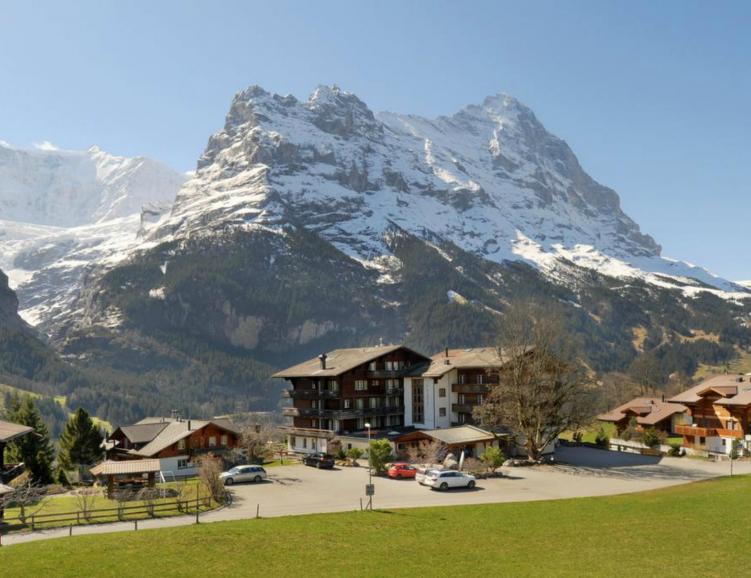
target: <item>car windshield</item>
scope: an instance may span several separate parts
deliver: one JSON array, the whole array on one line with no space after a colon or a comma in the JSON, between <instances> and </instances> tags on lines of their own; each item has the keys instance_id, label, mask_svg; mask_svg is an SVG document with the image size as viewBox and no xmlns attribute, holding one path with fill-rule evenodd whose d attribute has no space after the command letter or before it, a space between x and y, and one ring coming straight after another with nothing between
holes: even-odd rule
<instances>
[{"instance_id":1,"label":"car windshield","mask_svg":"<svg viewBox=\"0 0 751 578\"><path fill-rule=\"evenodd\" d=\"M232 474L236 474L241 472L241 468L237 467L234 467L230 469L228 473Z\"/></svg>"}]
</instances>

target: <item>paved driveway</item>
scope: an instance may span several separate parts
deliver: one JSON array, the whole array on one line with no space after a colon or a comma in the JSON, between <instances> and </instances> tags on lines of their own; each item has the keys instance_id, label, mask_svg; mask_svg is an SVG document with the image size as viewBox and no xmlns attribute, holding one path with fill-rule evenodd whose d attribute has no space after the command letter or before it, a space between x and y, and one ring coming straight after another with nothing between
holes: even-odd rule
<instances>
[{"instance_id":1,"label":"paved driveway","mask_svg":"<svg viewBox=\"0 0 751 578\"><path fill-rule=\"evenodd\" d=\"M582 448L560 448L556 465L525 468L507 468L505 478L480 481L474 490L433 491L410 480L375 479L374 508L396 508L510 502L610 495L655 489L728 474L729 463L714 463L688 458L660 458ZM230 506L201 515L201 522L207 522L255 518L257 510L264 517L359 510L361 498L365 503L365 488L368 478L367 467L322 470L296 465L269 468L270 479L263 483L232 486L234 501ZM67 536L67 530L51 530L32 534L21 534L3 538L6 544L49 538ZM134 530L132 522L75 528L72 533L79 534ZM189 516L139 522L139 528L153 528L191 524L195 520ZM735 473L751 473L751 462L735 462Z\"/></svg>"}]
</instances>

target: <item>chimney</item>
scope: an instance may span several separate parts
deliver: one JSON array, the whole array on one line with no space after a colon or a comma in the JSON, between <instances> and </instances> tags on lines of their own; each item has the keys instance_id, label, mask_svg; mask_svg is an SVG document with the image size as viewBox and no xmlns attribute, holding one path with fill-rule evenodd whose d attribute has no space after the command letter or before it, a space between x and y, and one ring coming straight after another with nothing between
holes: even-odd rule
<instances>
[{"instance_id":1,"label":"chimney","mask_svg":"<svg viewBox=\"0 0 751 578\"><path fill-rule=\"evenodd\" d=\"M323 354L319 355L320 366L322 370L326 370L326 364L327 356L325 353L321 353Z\"/></svg>"},{"instance_id":2,"label":"chimney","mask_svg":"<svg viewBox=\"0 0 751 578\"><path fill-rule=\"evenodd\" d=\"M192 420L188 419L187 424L187 429L189 432L192 428L191 427L191 421Z\"/></svg>"},{"instance_id":3,"label":"chimney","mask_svg":"<svg viewBox=\"0 0 751 578\"><path fill-rule=\"evenodd\" d=\"M665 394L663 393L661 397L662 398L662 402L665 402Z\"/></svg>"},{"instance_id":4,"label":"chimney","mask_svg":"<svg viewBox=\"0 0 751 578\"><path fill-rule=\"evenodd\" d=\"M449 349L447 346L445 349L445 357L448 358L449 356Z\"/></svg>"}]
</instances>

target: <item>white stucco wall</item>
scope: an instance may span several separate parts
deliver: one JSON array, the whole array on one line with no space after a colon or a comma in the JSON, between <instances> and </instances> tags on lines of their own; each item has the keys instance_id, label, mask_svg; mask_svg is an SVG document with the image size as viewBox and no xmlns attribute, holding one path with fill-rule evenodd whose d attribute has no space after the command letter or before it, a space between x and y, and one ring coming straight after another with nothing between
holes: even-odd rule
<instances>
[{"instance_id":1,"label":"white stucco wall","mask_svg":"<svg viewBox=\"0 0 751 578\"><path fill-rule=\"evenodd\" d=\"M287 444L289 452L304 453L327 452L328 450L327 442L326 438L293 434L289 434L287 437Z\"/></svg>"},{"instance_id":2,"label":"white stucco wall","mask_svg":"<svg viewBox=\"0 0 751 578\"><path fill-rule=\"evenodd\" d=\"M451 409L452 398L451 387L452 379L455 379L456 370L452 370L435 382L432 378L423 378L424 398L424 413L422 422L414 422L412 408L413 378L408 377L404 379L404 394L405 426L413 426L420 429L434 429L450 427L452 418ZM442 388L446 388L446 396L441 398L438 391ZM440 417L440 408L445 408L445 415Z\"/></svg>"},{"instance_id":3,"label":"white stucco wall","mask_svg":"<svg viewBox=\"0 0 751 578\"><path fill-rule=\"evenodd\" d=\"M184 476L194 476L198 474L198 468L194 466L194 467L178 469L178 461L184 459L188 459L188 455L182 455L166 458L160 458L160 469L166 481L170 481L173 475L177 477Z\"/></svg>"}]
</instances>

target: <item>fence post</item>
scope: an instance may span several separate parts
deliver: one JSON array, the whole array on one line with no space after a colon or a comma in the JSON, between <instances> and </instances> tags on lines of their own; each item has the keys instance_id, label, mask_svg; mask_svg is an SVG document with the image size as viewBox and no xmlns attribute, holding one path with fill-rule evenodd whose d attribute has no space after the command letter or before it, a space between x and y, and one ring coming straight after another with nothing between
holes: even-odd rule
<instances>
[{"instance_id":1,"label":"fence post","mask_svg":"<svg viewBox=\"0 0 751 578\"><path fill-rule=\"evenodd\" d=\"M69 537L73 537L72 536L73 525L70 525L69 528Z\"/></svg>"},{"instance_id":2,"label":"fence post","mask_svg":"<svg viewBox=\"0 0 751 578\"><path fill-rule=\"evenodd\" d=\"M32 514L31 519L31 528L33 532L35 529L35 516L36 515Z\"/></svg>"},{"instance_id":3,"label":"fence post","mask_svg":"<svg viewBox=\"0 0 751 578\"><path fill-rule=\"evenodd\" d=\"M259 514L260 508L260 504L257 504L257 509L256 516L257 520L260 516Z\"/></svg>"},{"instance_id":4,"label":"fence post","mask_svg":"<svg viewBox=\"0 0 751 578\"><path fill-rule=\"evenodd\" d=\"M134 530L137 531L138 529L138 521L136 518L134 521Z\"/></svg>"}]
</instances>

